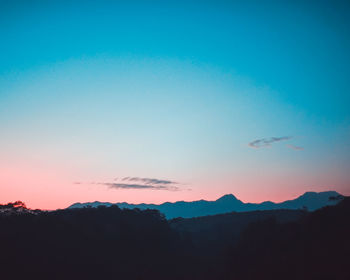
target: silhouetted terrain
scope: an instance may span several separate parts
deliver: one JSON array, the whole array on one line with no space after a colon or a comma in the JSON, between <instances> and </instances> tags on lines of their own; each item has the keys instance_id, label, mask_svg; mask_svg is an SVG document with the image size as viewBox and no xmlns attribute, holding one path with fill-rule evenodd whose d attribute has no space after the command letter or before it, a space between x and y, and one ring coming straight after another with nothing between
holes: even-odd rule
<instances>
[{"instance_id":1,"label":"silhouetted terrain","mask_svg":"<svg viewBox=\"0 0 350 280\"><path fill-rule=\"evenodd\" d=\"M290 209L303 209L305 208L312 211L328 205L333 205L337 202L330 200L331 197L341 197L341 195L334 191L328 191L324 192L307 192L295 199L286 201L279 203L268 201L260 203L245 203L238 199L232 194L225 195L215 201L210 201L202 200L189 202L181 201L173 203L167 202L159 205L155 204L141 204L117 203L101 202L75 203L68 208L80 208L90 206L92 207L117 205L121 208L127 208L132 209L136 208L143 209L155 209L160 211L169 219L179 217L189 218L194 217L227 213L232 211L241 212L261 210Z\"/></svg>"},{"instance_id":2,"label":"silhouetted terrain","mask_svg":"<svg viewBox=\"0 0 350 280\"><path fill-rule=\"evenodd\" d=\"M0 267L2 279L190 279L345 279L350 279L348 264L350 257L350 198L344 198L336 206L328 206L313 212L298 210L277 210L227 214L188 219L180 218L167 221L158 210L121 209L117 206L60 210L48 212L28 209L20 202L0 206L0 236L1 244Z\"/></svg>"},{"instance_id":3,"label":"silhouetted terrain","mask_svg":"<svg viewBox=\"0 0 350 280\"><path fill-rule=\"evenodd\" d=\"M210 216L206 216L193 218L176 218L169 221L170 226L182 234L193 236L193 242L202 248L210 248L213 250L219 250L224 248L219 248L218 244L223 245L223 247L236 244L240 234L248 225L255 222L259 222L271 219L274 219L281 224L295 221L306 215L306 212L302 210L265 210L267 211L234 212ZM221 243L221 240L225 240L225 243Z\"/></svg>"}]
</instances>

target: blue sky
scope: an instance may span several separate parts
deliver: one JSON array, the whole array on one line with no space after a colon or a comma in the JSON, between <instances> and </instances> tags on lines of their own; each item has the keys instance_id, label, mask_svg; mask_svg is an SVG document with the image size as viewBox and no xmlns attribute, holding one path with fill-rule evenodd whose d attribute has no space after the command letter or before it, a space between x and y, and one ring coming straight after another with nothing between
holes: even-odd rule
<instances>
[{"instance_id":1,"label":"blue sky","mask_svg":"<svg viewBox=\"0 0 350 280\"><path fill-rule=\"evenodd\" d=\"M3 133L0 142L2 177L0 184L5 200L22 200L39 207L62 207L71 202L90 200L153 202L201 199L214 199L225 193L232 193L246 201L277 200L287 199L309 190L336 190L349 194L350 147L349 80L348 66L350 62L349 5L346 1L104 1L0 1L0 127ZM179 191L131 190L111 190L100 185L126 176L166 179L179 182ZM271 141L271 145L255 148L248 145L255 140L288 137L280 141Z\"/></svg>"}]
</instances>

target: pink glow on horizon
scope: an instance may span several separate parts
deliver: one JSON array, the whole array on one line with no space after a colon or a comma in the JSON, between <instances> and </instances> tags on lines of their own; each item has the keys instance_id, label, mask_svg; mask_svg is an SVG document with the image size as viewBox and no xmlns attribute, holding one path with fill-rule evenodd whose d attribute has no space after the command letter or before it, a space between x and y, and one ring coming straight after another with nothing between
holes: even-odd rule
<instances>
[{"instance_id":1,"label":"pink glow on horizon","mask_svg":"<svg viewBox=\"0 0 350 280\"><path fill-rule=\"evenodd\" d=\"M325 174L316 180L308 178L299 177L294 179L279 175L252 176L248 177L243 174L231 179L219 180L204 178L193 178L194 183L179 185L182 190L178 191L156 190L149 190L111 189L103 185L87 183L75 184L76 178L62 166L53 168L40 166L33 164L18 164L14 165L0 166L1 174L0 178L1 194L1 203L6 203L18 200L24 201L29 208L50 210L67 207L76 202L85 202L98 201L107 202L154 203L159 204L167 201L172 202L184 200L189 201L204 199L209 200L215 200L225 194L231 193L244 202L260 202L268 200L278 202L295 198L307 191L320 191L335 190L345 195L349 195L346 187L346 183L331 174ZM331 182L336 182L336 186L332 187Z\"/></svg>"}]
</instances>

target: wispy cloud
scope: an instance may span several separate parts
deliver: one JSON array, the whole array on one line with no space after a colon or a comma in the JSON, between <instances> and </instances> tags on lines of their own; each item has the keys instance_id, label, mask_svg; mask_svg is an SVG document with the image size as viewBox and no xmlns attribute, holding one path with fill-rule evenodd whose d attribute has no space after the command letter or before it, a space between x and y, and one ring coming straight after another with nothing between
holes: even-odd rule
<instances>
[{"instance_id":1,"label":"wispy cloud","mask_svg":"<svg viewBox=\"0 0 350 280\"><path fill-rule=\"evenodd\" d=\"M132 184L114 183L99 183L97 184L108 186L109 188L116 189L140 189L159 190L176 191L181 190L176 186L170 185L163 185L155 184L157 185L145 184Z\"/></svg>"},{"instance_id":2,"label":"wispy cloud","mask_svg":"<svg viewBox=\"0 0 350 280\"><path fill-rule=\"evenodd\" d=\"M161 185L159 184L165 185L176 184L178 183L169 180L165 180L152 178L148 178L132 177L125 177L121 179L121 181L136 182L140 182L144 184L151 185Z\"/></svg>"},{"instance_id":3,"label":"wispy cloud","mask_svg":"<svg viewBox=\"0 0 350 280\"><path fill-rule=\"evenodd\" d=\"M282 137L274 137L258 139L253 141L248 144L249 147L258 149L259 148L266 147L270 147L272 143L288 140L292 139L294 137L290 136L284 136Z\"/></svg>"},{"instance_id":4,"label":"wispy cloud","mask_svg":"<svg viewBox=\"0 0 350 280\"><path fill-rule=\"evenodd\" d=\"M121 178L115 178L113 182L92 182L88 184L93 185L103 185L108 187L112 189L124 189L145 190L158 190L177 191L181 190L178 183L174 181L161 179L152 178L132 177L123 177ZM81 182L74 182L74 184L84 184Z\"/></svg>"},{"instance_id":5,"label":"wispy cloud","mask_svg":"<svg viewBox=\"0 0 350 280\"><path fill-rule=\"evenodd\" d=\"M294 150L299 151L304 150L304 148L299 146L297 146L290 144L286 144L286 148L287 147Z\"/></svg>"}]
</instances>

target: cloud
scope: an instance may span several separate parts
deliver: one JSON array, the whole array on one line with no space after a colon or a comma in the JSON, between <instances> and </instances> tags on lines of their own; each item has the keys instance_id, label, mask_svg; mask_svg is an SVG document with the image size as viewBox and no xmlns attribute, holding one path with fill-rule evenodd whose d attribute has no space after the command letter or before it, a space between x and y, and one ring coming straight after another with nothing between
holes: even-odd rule
<instances>
[{"instance_id":1,"label":"cloud","mask_svg":"<svg viewBox=\"0 0 350 280\"><path fill-rule=\"evenodd\" d=\"M89 183L95 185L103 185L108 187L112 189L125 189L146 190L160 190L175 191L179 191L178 183L170 180L158 179L153 178L131 177L123 177L121 178L115 178L113 182L95 182Z\"/></svg>"},{"instance_id":2,"label":"cloud","mask_svg":"<svg viewBox=\"0 0 350 280\"><path fill-rule=\"evenodd\" d=\"M151 178L133 177L123 177L121 178L115 178L113 182L92 182L88 184L93 185L103 185L108 187L111 189L124 189L145 190L159 190L176 191L180 191L182 188L178 187L179 183L169 180ZM81 182L74 182L74 184L84 184Z\"/></svg>"},{"instance_id":3,"label":"cloud","mask_svg":"<svg viewBox=\"0 0 350 280\"><path fill-rule=\"evenodd\" d=\"M248 144L249 147L258 149L259 148L266 147L270 147L272 143L288 140L292 138L292 136L285 136L281 137L275 137L258 139L253 141Z\"/></svg>"},{"instance_id":4,"label":"cloud","mask_svg":"<svg viewBox=\"0 0 350 280\"><path fill-rule=\"evenodd\" d=\"M299 146L297 146L290 144L286 144L286 148L287 147L294 150L299 151L304 150L304 148Z\"/></svg>"},{"instance_id":5,"label":"cloud","mask_svg":"<svg viewBox=\"0 0 350 280\"><path fill-rule=\"evenodd\" d=\"M145 184L132 184L114 183L98 183L96 184L108 186L109 188L116 189L139 189L162 190L174 191L178 191L180 189L176 186L168 185L163 185L155 184L157 185Z\"/></svg>"},{"instance_id":6,"label":"cloud","mask_svg":"<svg viewBox=\"0 0 350 280\"><path fill-rule=\"evenodd\" d=\"M147 178L133 177L125 177L121 179L121 181L136 182L142 182L143 184L152 185L158 185L160 184L165 185L176 184L178 183L168 180L163 180L151 178Z\"/></svg>"}]
</instances>

